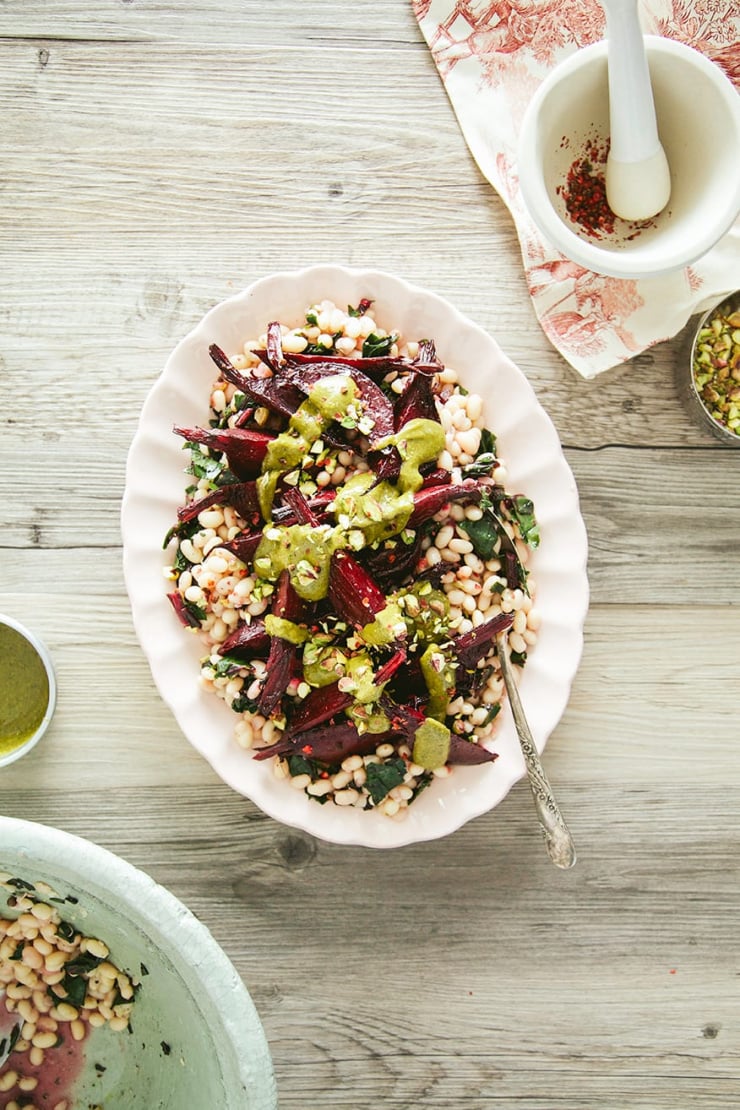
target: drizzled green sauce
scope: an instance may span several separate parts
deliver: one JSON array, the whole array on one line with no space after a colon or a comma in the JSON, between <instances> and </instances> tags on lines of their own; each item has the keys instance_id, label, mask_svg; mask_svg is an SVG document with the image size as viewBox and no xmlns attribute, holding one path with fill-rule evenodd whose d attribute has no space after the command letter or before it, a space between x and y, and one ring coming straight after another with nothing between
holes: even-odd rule
<instances>
[{"instance_id":1,"label":"drizzled green sauce","mask_svg":"<svg viewBox=\"0 0 740 1110\"><path fill-rule=\"evenodd\" d=\"M316 601L327 595L331 555L342 548L357 550L400 534L406 526L413 510L413 494L423 483L420 466L437 458L445 443L444 431L437 422L413 418L398 432L379 441L376 447L395 446L401 457L401 468L397 484L379 480L372 472L356 474L337 490L333 508L335 524L315 527L309 524L283 526L268 524L255 554L254 567L258 577L276 580L284 569L288 569L294 589L303 598ZM290 420L288 428L270 444L257 484L260 507L265 519L269 520L275 491L281 476L297 468L330 423L346 413L359 392L350 376L339 374L325 378L314 386L309 395Z\"/></svg>"},{"instance_id":2,"label":"drizzled green sauce","mask_svg":"<svg viewBox=\"0 0 740 1110\"><path fill-rule=\"evenodd\" d=\"M0 624L0 757L8 754L24 744L35 732L43 720L49 701L49 680L44 664L33 645L20 633L7 625Z\"/></svg>"}]
</instances>

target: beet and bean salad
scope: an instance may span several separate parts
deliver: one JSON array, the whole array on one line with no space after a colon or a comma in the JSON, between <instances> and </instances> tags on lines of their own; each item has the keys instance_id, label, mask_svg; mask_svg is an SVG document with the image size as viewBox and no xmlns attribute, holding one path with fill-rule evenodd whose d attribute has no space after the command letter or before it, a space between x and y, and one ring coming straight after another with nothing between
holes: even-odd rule
<instances>
[{"instance_id":1,"label":"beet and bean salad","mask_svg":"<svg viewBox=\"0 0 740 1110\"><path fill-rule=\"evenodd\" d=\"M441 364L431 340L411 341L377 323L366 299L344 311L327 300L311 306L297 327L274 322L236 353L210 346L215 375L208 427L175 427L189 454L190 485L164 546L173 545L169 599L181 623L204 641L199 681L235 711L235 741L316 802L372 809L399 820L422 790L460 765L484 764L497 758L484 744L494 730L503 692L495 639L506 630L513 662L522 667L540 626L527 556L540 540L531 500L509 491L493 433L483 426L482 398L463 389L453 368Z\"/></svg>"}]
</instances>

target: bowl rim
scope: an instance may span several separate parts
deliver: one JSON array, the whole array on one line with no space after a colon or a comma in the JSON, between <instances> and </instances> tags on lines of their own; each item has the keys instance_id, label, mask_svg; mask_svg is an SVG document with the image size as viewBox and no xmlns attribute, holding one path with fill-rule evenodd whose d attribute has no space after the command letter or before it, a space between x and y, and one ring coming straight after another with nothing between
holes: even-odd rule
<instances>
[{"instance_id":1,"label":"bowl rim","mask_svg":"<svg viewBox=\"0 0 740 1110\"><path fill-rule=\"evenodd\" d=\"M137 466L147 444L160 455L165 446L160 421L162 402L170 406L175 396L171 374L183 372L179 361L188 351L190 359L216 339L233 316L251 312L268 293L280 305L281 292L287 285L288 298L298 290L331 297L334 282L340 297L373 287L379 299L393 299L403 294L412 305L420 298L449 327L466 333L481 346L511 388L512 416L521 420L522 405L537 431L538 450L548 452L548 481L556 481L558 498L550 503L562 513L563 533L572 544L568 559L570 579L568 641L563 655L568 677L556 691L557 715L539 733L542 748L564 712L583 649L583 626L588 609L589 591L587 572L588 540L580 509L577 487L552 420L540 403L528 378L500 347L495 338L443 296L383 269L321 262L298 269L270 272L212 306L176 345L146 397L128 455L124 495L121 506L124 577L129 594L135 631L150 665L156 686L185 736L228 786L248 797L268 816L327 842L381 849L398 848L448 835L469 821L491 810L527 772L517 745L515 757L495 762L496 772L502 783L500 799L482 798L489 779L462 789L460 805L449 806L441 799L418 821L395 824L377 814L379 820L347 825L348 810L341 809L342 819L330 823L316 819L325 810L315 805L287 807L263 781L246 786L243 775L225 753L227 748L237 754L232 738L216 751L212 738L194 737L185 725L199 710L194 700L186 707L173 695L169 651L158 625L158 638L153 642L152 623L164 607L160 568L145 592L144 585L152 575L149 564L154 552L136 525L136 503L145 497L151 505L155 496L149 471L143 484ZM523 679L525 685L536 680L527 667ZM168 489L157 496L159 506L173 491ZM151 418L156 411L157 430L154 434ZM504 433L500 418L493 430ZM179 645L172 652L179 658L183 650Z\"/></svg>"},{"instance_id":2,"label":"bowl rim","mask_svg":"<svg viewBox=\"0 0 740 1110\"><path fill-rule=\"evenodd\" d=\"M198 982L198 989L206 996L222 1022L222 1030L233 1050L236 1074L247 1092L258 1082L265 1088L259 1103L254 1102L254 1110L270 1110L277 1105L275 1079L267 1039L254 1003L239 973L207 927L177 897L146 873L113 852L88 839L55 827L15 817L0 815L0 864L4 863L4 852L12 851L20 857L27 856L31 865L41 871L46 863L52 871L60 861L63 868L80 874L80 884L111 893L114 898L125 898L126 905L133 907L131 914L149 935L160 936L183 956ZM229 999L229 1013L224 1012L223 999ZM45 878L53 885L52 875Z\"/></svg>"},{"instance_id":3,"label":"bowl rim","mask_svg":"<svg viewBox=\"0 0 740 1110\"><path fill-rule=\"evenodd\" d=\"M537 122L543 103L553 90L576 71L608 57L608 41L603 39L573 52L552 70L535 92L524 113L517 153L520 186L526 211L547 240L568 258L606 276L635 279L657 277L680 270L701 258L729 231L740 210L740 175L733 196L724 209L717 209L714 219L705 225L703 234L689 254L675 250L658 265L635 266L634 253L607 250L584 239L569 228L558 215L553 207L539 167L541 159L538 148ZM740 137L740 98L732 83L719 66L698 50L677 40L658 35L643 35L648 56L663 54L692 62L718 91L734 115L737 133Z\"/></svg>"},{"instance_id":4,"label":"bowl rim","mask_svg":"<svg viewBox=\"0 0 740 1110\"><path fill-rule=\"evenodd\" d=\"M48 681L48 697L46 709L43 718L33 734L21 745L0 756L0 768L9 765L32 750L42 737L50 724L56 708L57 694L57 686L54 668L50 652L42 640L26 626L16 619L4 613L0 613L0 623L12 629L22 636L34 649L44 665Z\"/></svg>"}]
</instances>

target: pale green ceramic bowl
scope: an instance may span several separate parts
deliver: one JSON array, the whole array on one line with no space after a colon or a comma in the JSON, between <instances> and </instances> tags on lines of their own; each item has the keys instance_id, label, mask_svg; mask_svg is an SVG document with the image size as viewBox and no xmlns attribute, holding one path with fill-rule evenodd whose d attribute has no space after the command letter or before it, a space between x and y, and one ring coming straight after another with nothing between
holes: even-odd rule
<instances>
[{"instance_id":1,"label":"pale green ceramic bowl","mask_svg":"<svg viewBox=\"0 0 740 1110\"><path fill-rule=\"evenodd\" d=\"M270 1053L256 1009L236 970L206 928L175 897L143 873L98 845L51 827L0 816L0 871L34 885L43 880L63 899L70 895L78 901L65 901L61 915L86 934L104 940L117 967L142 978L131 1020L132 1033L114 1033L106 1027L92 1030L85 1042L86 1065L75 1089L75 1106L102 1105L108 1110L275 1110L277 1100ZM0 916L17 915L7 908L8 889L0 886Z\"/></svg>"}]
</instances>

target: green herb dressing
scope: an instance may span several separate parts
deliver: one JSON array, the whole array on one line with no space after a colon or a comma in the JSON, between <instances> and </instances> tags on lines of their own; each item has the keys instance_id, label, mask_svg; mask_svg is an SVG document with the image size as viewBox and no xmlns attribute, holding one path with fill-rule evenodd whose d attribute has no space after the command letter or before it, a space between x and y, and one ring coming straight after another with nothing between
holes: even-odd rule
<instances>
[{"instance_id":1,"label":"green herb dressing","mask_svg":"<svg viewBox=\"0 0 740 1110\"><path fill-rule=\"evenodd\" d=\"M445 447L445 432L440 423L422 418L414 418L406 423L398 432L374 444L374 449L380 450L387 446L393 446L398 450L402 463L398 480L398 487L402 490L416 491L421 488L424 479L419 469L423 463L435 460Z\"/></svg>"},{"instance_id":2,"label":"green herb dressing","mask_svg":"<svg viewBox=\"0 0 740 1110\"><path fill-rule=\"evenodd\" d=\"M429 694L429 701L427 709L427 716L444 722L450 695L455 686L455 668L448 659L442 649L437 644L430 644L421 656L419 661L421 669Z\"/></svg>"},{"instance_id":3,"label":"green herb dressing","mask_svg":"<svg viewBox=\"0 0 740 1110\"><path fill-rule=\"evenodd\" d=\"M337 491L333 507L335 525L267 525L254 557L254 567L258 577L275 581L284 569L288 569L294 589L303 599L317 601L328 593L329 565L334 552L346 548L357 550L400 534L406 526L414 508L413 493L424 484L420 469L423 464L435 460L445 445L444 429L434 421L415 419L408 422L399 432L380 441L377 447L396 446L403 462L397 484L379 481L373 472L356 473ZM350 376L339 374L321 380L291 418L287 429L270 444L257 483L260 508L265 519L269 520L275 491L281 476L301 466L302 461L333 420L341 419L357 396L357 388Z\"/></svg>"},{"instance_id":4,"label":"green herb dressing","mask_svg":"<svg viewBox=\"0 0 740 1110\"><path fill-rule=\"evenodd\" d=\"M309 633L307 629L287 619L278 617L272 614L267 614L265 618L265 629L270 636L276 636L295 645L303 644L309 637Z\"/></svg>"},{"instance_id":5,"label":"green herb dressing","mask_svg":"<svg viewBox=\"0 0 740 1110\"><path fill-rule=\"evenodd\" d=\"M21 633L6 625L0 623L0 756L6 755L23 745L34 734L41 723L48 707L50 694L48 676L43 662L35 648Z\"/></svg>"},{"instance_id":6,"label":"green herb dressing","mask_svg":"<svg viewBox=\"0 0 740 1110\"><path fill-rule=\"evenodd\" d=\"M257 481L258 499L264 520L269 520L276 487L281 476L301 466L302 461L330 423L344 418L358 391L352 378L344 374L330 375L316 383L305 400L291 417L288 428L271 442L262 465L262 472Z\"/></svg>"}]
</instances>

